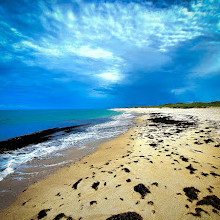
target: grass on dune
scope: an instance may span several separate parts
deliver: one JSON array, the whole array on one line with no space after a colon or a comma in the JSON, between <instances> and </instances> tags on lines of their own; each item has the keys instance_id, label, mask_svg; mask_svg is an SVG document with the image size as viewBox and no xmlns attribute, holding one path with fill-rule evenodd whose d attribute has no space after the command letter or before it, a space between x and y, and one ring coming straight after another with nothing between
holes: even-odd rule
<instances>
[{"instance_id":1,"label":"grass on dune","mask_svg":"<svg viewBox=\"0 0 220 220\"><path fill-rule=\"evenodd\" d=\"M163 107L170 108L201 108L216 107L220 107L220 101L216 101L207 103L202 102L186 103L167 104L156 106L148 106L132 107L135 108L165 108Z\"/></svg>"}]
</instances>

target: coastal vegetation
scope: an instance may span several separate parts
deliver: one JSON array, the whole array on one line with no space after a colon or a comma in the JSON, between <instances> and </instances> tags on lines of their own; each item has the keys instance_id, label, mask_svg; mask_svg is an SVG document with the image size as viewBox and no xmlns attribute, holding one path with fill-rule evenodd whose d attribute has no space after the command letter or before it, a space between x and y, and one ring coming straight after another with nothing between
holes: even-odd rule
<instances>
[{"instance_id":1,"label":"coastal vegetation","mask_svg":"<svg viewBox=\"0 0 220 220\"><path fill-rule=\"evenodd\" d=\"M204 102L200 102L186 103L182 103L170 104L172 103L156 106L148 106L132 107L133 108L201 108L216 107L220 107L220 101L215 101L213 102L207 102L209 103Z\"/></svg>"}]
</instances>

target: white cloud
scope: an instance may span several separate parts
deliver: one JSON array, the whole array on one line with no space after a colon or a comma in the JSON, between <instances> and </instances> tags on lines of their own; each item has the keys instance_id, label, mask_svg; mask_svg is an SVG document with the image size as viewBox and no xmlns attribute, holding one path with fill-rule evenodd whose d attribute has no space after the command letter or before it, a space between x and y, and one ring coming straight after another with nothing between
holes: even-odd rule
<instances>
[{"instance_id":1,"label":"white cloud","mask_svg":"<svg viewBox=\"0 0 220 220\"><path fill-rule=\"evenodd\" d=\"M120 74L117 70L113 70L113 71L106 72L99 74L95 75L102 79L108 82L110 82L115 83L120 81L121 79L122 81L122 74Z\"/></svg>"},{"instance_id":2,"label":"white cloud","mask_svg":"<svg viewBox=\"0 0 220 220\"><path fill-rule=\"evenodd\" d=\"M75 53L79 55L79 56L88 57L96 59L100 59L104 58L108 59L113 58L113 56L112 52L107 51L101 48L92 49L88 46L84 46L80 48L78 49L80 50L75 50Z\"/></svg>"},{"instance_id":3,"label":"white cloud","mask_svg":"<svg viewBox=\"0 0 220 220\"><path fill-rule=\"evenodd\" d=\"M177 5L164 9L153 8L151 4L127 3L120 2L110 3L100 2L98 5L92 2L86 3L79 1L79 9L76 13L70 6L67 10L65 4L51 4L50 10L44 1L39 1L40 9L44 12L38 17L34 14L24 14L23 19L27 18L31 21L36 20L44 27L44 31L40 33L38 38L32 38L14 27L9 27L18 40L12 45L15 51L29 50L31 57L28 59L22 59L26 64L39 66L51 69L62 69L66 72L81 75L89 75L101 79L110 83L121 82L125 77L126 72L132 71L131 67L141 63L138 60L141 54L143 67L158 68L171 61L167 55L172 47L176 47L179 43L202 36L211 31L214 33L218 31L215 22L209 22L217 18L216 16L218 8L215 8L213 4L206 2L202 4L192 4L192 10L190 11L182 6ZM113 68L117 69L113 71L108 70ZM159 60L158 61L158 57L163 57Z\"/></svg>"}]
</instances>

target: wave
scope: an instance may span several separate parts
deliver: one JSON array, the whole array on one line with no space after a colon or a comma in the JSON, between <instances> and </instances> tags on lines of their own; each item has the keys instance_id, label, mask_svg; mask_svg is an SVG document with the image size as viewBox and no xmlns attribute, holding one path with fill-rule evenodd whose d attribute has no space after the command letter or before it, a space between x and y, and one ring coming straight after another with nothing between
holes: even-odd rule
<instances>
[{"instance_id":1,"label":"wave","mask_svg":"<svg viewBox=\"0 0 220 220\"><path fill-rule=\"evenodd\" d=\"M123 114L109 117L111 120L106 122L88 126L82 131L67 134L55 137L54 139L41 143L29 145L25 147L9 152L0 155L0 170L1 168L0 176L0 180L2 180L8 175L13 173L16 169L30 161L36 158L40 159L49 156L54 156L54 153L59 152L59 154L62 154L62 150L65 150L69 148L76 148L74 147L82 148L86 147L88 143L99 140L108 139L116 137L121 134L125 132L131 127L135 114L128 112L121 113Z\"/></svg>"}]
</instances>

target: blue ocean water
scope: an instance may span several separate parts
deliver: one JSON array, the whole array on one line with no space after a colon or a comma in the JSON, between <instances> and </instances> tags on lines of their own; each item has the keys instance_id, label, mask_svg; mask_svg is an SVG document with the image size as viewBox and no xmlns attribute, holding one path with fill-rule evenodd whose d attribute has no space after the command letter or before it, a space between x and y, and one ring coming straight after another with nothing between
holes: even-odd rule
<instances>
[{"instance_id":1,"label":"blue ocean water","mask_svg":"<svg viewBox=\"0 0 220 220\"><path fill-rule=\"evenodd\" d=\"M95 110L95 109L88 110L0 110L0 141L19 136L39 131L52 128L59 127L64 127L89 123L93 122L95 118L96 119L104 118L120 114L119 112L107 110L99 109Z\"/></svg>"},{"instance_id":2,"label":"blue ocean water","mask_svg":"<svg viewBox=\"0 0 220 220\"><path fill-rule=\"evenodd\" d=\"M0 139L3 140L47 129L58 127L67 127L75 125L79 125L90 124L85 126L80 130L58 135L56 135L51 139L41 143L28 145L22 148L0 154L0 181L5 179L7 176L16 172L22 179L23 177L22 171L19 169L25 166L29 166L29 162L36 158L39 160L46 158L52 158L58 155L62 156L65 150L72 148L79 148L79 149L87 147L89 143L96 141L100 141L115 137L127 131L131 127L133 119L137 116L131 112L119 112L107 110L102 110L97 110L8 110L10 111L2 110L0 112Z\"/></svg>"}]
</instances>

